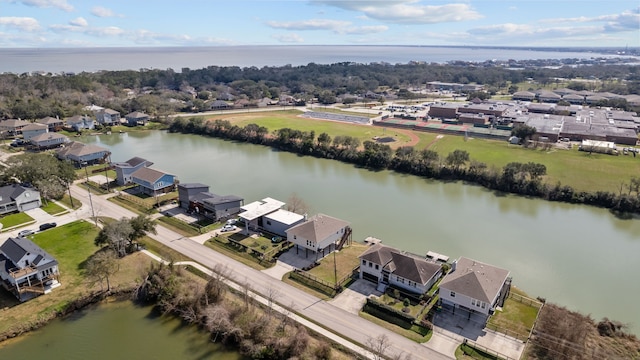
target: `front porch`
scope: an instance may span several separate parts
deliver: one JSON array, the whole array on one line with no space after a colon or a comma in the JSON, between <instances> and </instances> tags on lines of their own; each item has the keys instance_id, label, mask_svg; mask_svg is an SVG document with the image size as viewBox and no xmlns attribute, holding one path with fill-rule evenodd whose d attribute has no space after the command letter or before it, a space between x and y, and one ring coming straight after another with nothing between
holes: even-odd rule
<instances>
[{"instance_id":1,"label":"front porch","mask_svg":"<svg viewBox=\"0 0 640 360\"><path fill-rule=\"evenodd\" d=\"M1 282L3 287L22 302L29 300L43 294L47 294L53 289L60 286L58 273L52 273L41 278L37 277L38 271L34 267L30 266L22 269L17 269L9 273L11 278Z\"/></svg>"}]
</instances>

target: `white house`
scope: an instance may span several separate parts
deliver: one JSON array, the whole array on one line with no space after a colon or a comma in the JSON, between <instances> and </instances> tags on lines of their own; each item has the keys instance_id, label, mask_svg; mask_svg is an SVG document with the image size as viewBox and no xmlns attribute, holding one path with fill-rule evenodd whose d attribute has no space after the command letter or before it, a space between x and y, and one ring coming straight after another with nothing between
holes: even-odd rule
<instances>
[{"instance_id":1,"label":"white house","mask_svg":"<svg viewBox=\"0 0 640 360\"><path fill-rule=\"evenodd\" d=\"M24 301L41 294L46 294L59 285L58 280L59 273L57 260L38 246L28 239L21 237L16 238L8 238L0 247L0 278L4 287L18 297L19 300Z\"/></svg>"},{"instance_id":2,"label":"white house","mask_svg":"<svg viewBox=\"0 0 640 360\"><path fill-rule=\"evenodd\" d=\"M22 128L22 131L23 137L25 141L29 141L31 138L44 134L48 132L48 126L43 124L37 123L32 123Z\"/></svg>"},{"instance_id":3,"label":"white house","mask_svg":"<svg viewBox=\"0 0 640 360\"><path fill-rule=\"evenodd\" d=\"M434 261L429 261L417 255L401 251L378 243L371 246L359 256L360 260L360 278L368 280L378 284L378 290L383 291L388 285L405 290L412 293L420 295L428 291L437 281L442 275L442 266Z\"/></svg>"},{"instance_id":4,"label":"white house","mask_svg":"<svg viewBox=\"0 0 640 360\"><path fill-rule=\"evenodd\" d=\"M31 137L29 141L35 147L39 149L48 149L58 147L69 142L69 140L67 136L57 133L51 133L47 132L42 134Z\"/></svg>"},{"instance_id":5,"label":"white house","mask_svg":"<svg viewBox=\"0 0 640 360\"><path fill-rule=\"evenodd\" d=\"M282 236L286 236L286 230L304 221L306 216L282 209L276 211L263 216L263 229L271 233Z\"/></svg>"},{"instance_id":6,"label":"white house","mask_svg":"<svg viewBox=\"0 0 640 360\"><path fill-rule=\"evenodd\" d=\"M305 256L308 256L310 251L316 255L316 259L323 257L338 248L340 244L349 239L351 234L351 230L348 222L323 214L318 214L286 230L287 240L296 245L296 254L300 248L305 249Z\"/></svg>"},{"instance_id":7,"label":"white house","mask_svg":"<svg viewBox=\"0 0 640 360\"><path fill-rule=\"evenodd\" d=\"M3 214L13 212L21 212L33 209L38 208L42 205L41 200L40 193L33 188L24 186L17 184L14 184L0 187L0 214Z\"/></svg>"},{"instance_id":8,"label":"white house","mask_svg":"<svg viewBox=\"0 0 640 360\"><path fill-rule=\"evenodd\" d=\"M451 270L440 283L439 288L439 293L442 303L456 308L462 308L466 310L487 315L493 314L496 308L503 305L504 301L510 290L511 280L509 271L484 263L461 256L458 260L453 262Z\"/></svg>"},{"instance_id":9,"label":"white house","mask_svg":"<svg viewBox=\"0 0 640 360\"><path fill-rule=\"evenodd\" d=\"M241 212L238 216L243 219L246 225L246 231L259 229L264 226L264 216L272 213L278 210L280 210L285 203L281 201L268 197L258 201L252 202L241 207Z\"/></svg>"}]
</instances>

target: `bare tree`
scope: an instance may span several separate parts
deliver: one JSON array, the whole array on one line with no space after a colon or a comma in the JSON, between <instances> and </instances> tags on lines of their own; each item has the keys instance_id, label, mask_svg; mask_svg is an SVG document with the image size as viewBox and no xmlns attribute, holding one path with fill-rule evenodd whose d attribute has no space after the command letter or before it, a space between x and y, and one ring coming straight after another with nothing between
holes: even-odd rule
<instances>
[{"instance_id":1,"label":"bare tree","mask_svg":"<svg viewBox=\"0 0 640 360\"><path fill-rule=\"evenodd\" d=\"M380 360L384 359L386 351L391 345L389 338L386 334L381 334L375 338L369 337L366 342L367 347L372 351L375 360Z\"/></svg>"},{"instance_id":2,"label":"bare tree","mask_svg":"<svg viewBox=\"0 0 640 360\"><path fill-rule=\"evenodd\" d=\"M307 214L310 210L309 206L298 194L294 192L290 196L287 200L286 210L299 214Z\"/></svg>"},{"instance_id":3,"label":"bare tree","mask_svg":"<svg viewBox=\"0 0 640 360\"><path fill-rule=\"evenodd\" d=\"M266 297L267 295L268 314L268 318L271 318L273 309L273 307L275 300L281 296L280 292L276 289L271 286L268 287Z\"/></svg>"}]
</instances>

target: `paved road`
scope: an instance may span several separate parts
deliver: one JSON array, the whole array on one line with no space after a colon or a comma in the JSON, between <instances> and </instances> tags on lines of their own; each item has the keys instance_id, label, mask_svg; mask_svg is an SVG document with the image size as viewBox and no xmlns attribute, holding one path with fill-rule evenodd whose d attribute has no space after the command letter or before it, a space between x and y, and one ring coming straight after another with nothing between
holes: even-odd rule
<instances>
[{"instance_id":1,"label":"paved road","mask_svg":"<svg viewBox=\"0 0 640 360\"><path fill-rule=\"evenodd\" d=\"M369 339L384 335L388 337L390 346L386 354L391 356L400 355L409 356L413 359L452 359L451 355L447 356L425 346L416 343L324 301L303 291L275 279L268 275L229 258L199 243L161 226L157 226L157 234L150 237L211 269L217 266L224 266L234 275L236 282L248 284L250 288L264 296L272 294L275 301L285 306L292 306L295 312L357 343L366 344ZM99 216L106 216L116 218L137 216L133 213L99 196L92 195L92 200L95 214ZM74 197L81 200L85 204L84 208L89 207L89 198L86 190L73 185L71 190ZM90 215L90 208L84 211Z\"/></svg>"}]
</instances>

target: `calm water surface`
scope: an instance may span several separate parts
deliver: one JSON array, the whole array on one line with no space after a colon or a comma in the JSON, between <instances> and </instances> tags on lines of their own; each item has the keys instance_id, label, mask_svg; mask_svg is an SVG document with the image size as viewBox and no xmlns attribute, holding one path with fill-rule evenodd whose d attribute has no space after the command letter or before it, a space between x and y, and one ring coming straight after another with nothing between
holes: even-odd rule
<instances>
[{"instance_id":1,"label":"calm water surface","mask_svg":"<svg viewBox=\"0 0 640 360\"><path fill-rule=\"evenodd\" d=\"M138 307L129 302L117 302L102 305L77 312L62 320L55 320L42 329L0 345L0 359L61 360L72 360L156 359L160 360L193 359L240 360L240 356L236 353L221 350L218 346L208 341L208 337L193 327L185 326L174 317L160 317L152 311L150 307Z\"/></svg>"},{"instance_id":2,"label":"calm water surface","mask_svg":"<svg viewBox=\"0 0 640 360\"><path fill-rule=\"evenodd\" d=\"M125 161L134 156L143 157L155 163L152 167L176 174L182 183L198 182L210 185L211 191L222 195L231 194L242 196L246 203L267 197L273 197L285 201L294 191L312 207L311 214L321 212L350 221L357 241L369 236L381 238L386 244L420 254L432 250L456 258L462 255L509 269L516 285L534 296L541 296L599 319L605 316L631 324L634 331L639 333L640 317L635 300L640 296L640 282L636 279L640 271L640 220L619 220L604 209L555 203L512 196L500 196L476 186L439 182L387 171L375 172L356 168L352 165L276 151L265 147L197 136L151 131L87 137L81 140L111 148L113 161Z\"/></svg>"}]
</instances>

